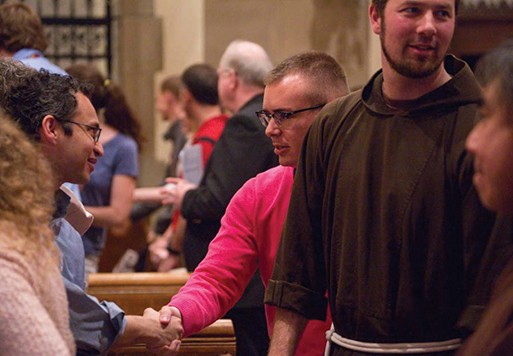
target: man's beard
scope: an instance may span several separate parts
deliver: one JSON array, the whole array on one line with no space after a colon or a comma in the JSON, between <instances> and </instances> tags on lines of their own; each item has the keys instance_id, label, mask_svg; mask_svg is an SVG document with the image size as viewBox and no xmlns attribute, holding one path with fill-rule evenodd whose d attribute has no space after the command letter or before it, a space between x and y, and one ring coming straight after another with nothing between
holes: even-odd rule
<instances>
[{"instance_id":1,"label":"man's beard","mask_svg":"<svg viewBox=\"0 0 513 356\"><path fill-rule=\"evenodd\" d=\"M443 57L427 66L418 66L415 64L420 62L409 63L407 60L401 61L397 61L392 58L387 49L385 43L385 31L384 20L382 23L380 37L381 47L384 55L393 70L394 70L398 73L408 78L416 79L425 78L431 75L437 71L440 67L443 62Z\"/></svg>"}]
</instances>

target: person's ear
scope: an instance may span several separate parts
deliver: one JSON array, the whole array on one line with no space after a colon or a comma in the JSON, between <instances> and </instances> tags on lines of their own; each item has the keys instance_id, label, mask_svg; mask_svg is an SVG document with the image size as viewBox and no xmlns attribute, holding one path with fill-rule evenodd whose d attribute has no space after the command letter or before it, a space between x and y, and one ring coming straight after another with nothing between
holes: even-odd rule
<instances>
[{"instance_id":1,"label":"person's ear","mask_svg":"<svg viewBox=\"0 0 513 356\"><path fill-rule=\"evenodd\" d=\"M374 33L379 35L381 32L381 17L379 13L377 8L372 4L369 7L369 14L370 22L372 30Z\"/></svg>"},{"instance_id":2,"label":"person's ear","mask_svg":"<svg viewBox=\"0 0 513 356\"><path fill-rule=\"evenodd\" d=\"M239 85L239 78L237 72L233 69L229 69L228 75L229 77L227 78L228 82L228 87L231 89L229 90L235 91Z\"/></svg>"},{"instance_id":3,"label":"person's ear","mask_svg":"<svg viewBox=\"0 0 513 356\"><path fill-rule=\"evenodd\" d=\"M190 91L185 87L183 87L180 91L180 99L183 105L187 103L192 99L192 95Z\"/></svg>"},{"instance_id":4,"label":"person's ear","mask_svg":"<svg viewBox=\"0 0 513 356\"><path fill-rule=\"evenodd\" d=\"M46 115L42 120L40 130L39 128L40 138L42 142L54 143L57 139L58 134L57 125L58 125L57 120L54 116L50 115Z\"/></svg>"}]
</instances>

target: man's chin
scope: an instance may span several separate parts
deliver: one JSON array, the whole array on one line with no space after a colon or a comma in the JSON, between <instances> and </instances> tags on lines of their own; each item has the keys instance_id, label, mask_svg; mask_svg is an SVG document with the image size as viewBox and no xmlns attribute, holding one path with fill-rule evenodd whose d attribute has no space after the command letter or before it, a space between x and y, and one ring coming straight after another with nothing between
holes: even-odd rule
<instances>
[{"instance_id":1,"label":"man's chin","mask_svg":"<svg viewBox=\"0 0 513 356\"><path fill-rule=\"evenodd\" d=\"M78 179L77 178L76 184L83 185L84 185L90 182L90 174L88 174L83 176Z\"/></svg>"},{"instance_id":2,"label":"man's chin","mask_svg":"<svg viewBox=\"0 0 513 356\"><path fill-rule=\"evenodd\" d=\"M428 60L410 59L409 61L399 62L391 62L389 61L393 69L400 74L408 78L417 79L427 78L437 72L441 67L443 63L443 59L434 59Z\"/></svg>"},{"instance_id":3,"label":"man's chin","mask_svg":"<svg viewBox=\"0 0 513 356\"><path fill-rule=\"evenodd\" d=\"M283 166L292 166L293 164L293 162L289 161L291 160L280 156L278 160L280 165Z\"/></svg>"}]
</instances>

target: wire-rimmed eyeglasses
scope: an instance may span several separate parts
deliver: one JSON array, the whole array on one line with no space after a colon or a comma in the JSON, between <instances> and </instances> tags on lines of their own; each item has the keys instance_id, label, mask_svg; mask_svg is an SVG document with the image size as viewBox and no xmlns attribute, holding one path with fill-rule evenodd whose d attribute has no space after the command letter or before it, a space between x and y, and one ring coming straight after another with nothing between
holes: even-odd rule
<instances>
[{"instance_id":1,"label":"wire-rimmed eyeglasses","mask_svg":"<svg viewBox=\"0 0 513 356\"><path fill-rule=\"evenodd\" d=\"M256 114L262 125L266 128L269 124L271 119L275 119L274 120L277 126L281 126L283 122L289 119L293 116L301 112L318 109L325 105L325 103L305 108L287 112L283 111L276 111L272 113L268 111L264 110L257 111Z\"/></svg>"},{"instance_id":2,"label":"wire-rimmed eyeglasses","mask_svg":"<svg viewBox=\"0 0 513 356\"><path fill-rule=\"evenodd\" d=\"M85 130L91 137L94 141L96 143L98 142L101 134L102 129L99 127L77 122L72 120L66 119L58 119L58 121L62 122L66 122L78 125L79 126Z\"/></svg>"}]
</instances>

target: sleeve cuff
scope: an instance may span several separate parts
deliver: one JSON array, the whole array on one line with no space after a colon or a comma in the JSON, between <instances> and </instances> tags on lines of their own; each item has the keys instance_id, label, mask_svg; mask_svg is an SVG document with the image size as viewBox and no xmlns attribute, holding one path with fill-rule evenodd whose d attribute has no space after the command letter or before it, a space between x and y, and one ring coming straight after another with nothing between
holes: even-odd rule
<instances>
[{"instance_id":1,"label":"sleeve cuff","mask_svg":"<svg viewBox=\"0 0 513 356\"><path fill-rule=\"evenodd\" d=\"M293 311L309 319L322 320L326 320L327 308L327 300L325 296L299 285L281 281L269 280L269 281L264 300L266 304Z\"/></svg>"}]
</instances>

